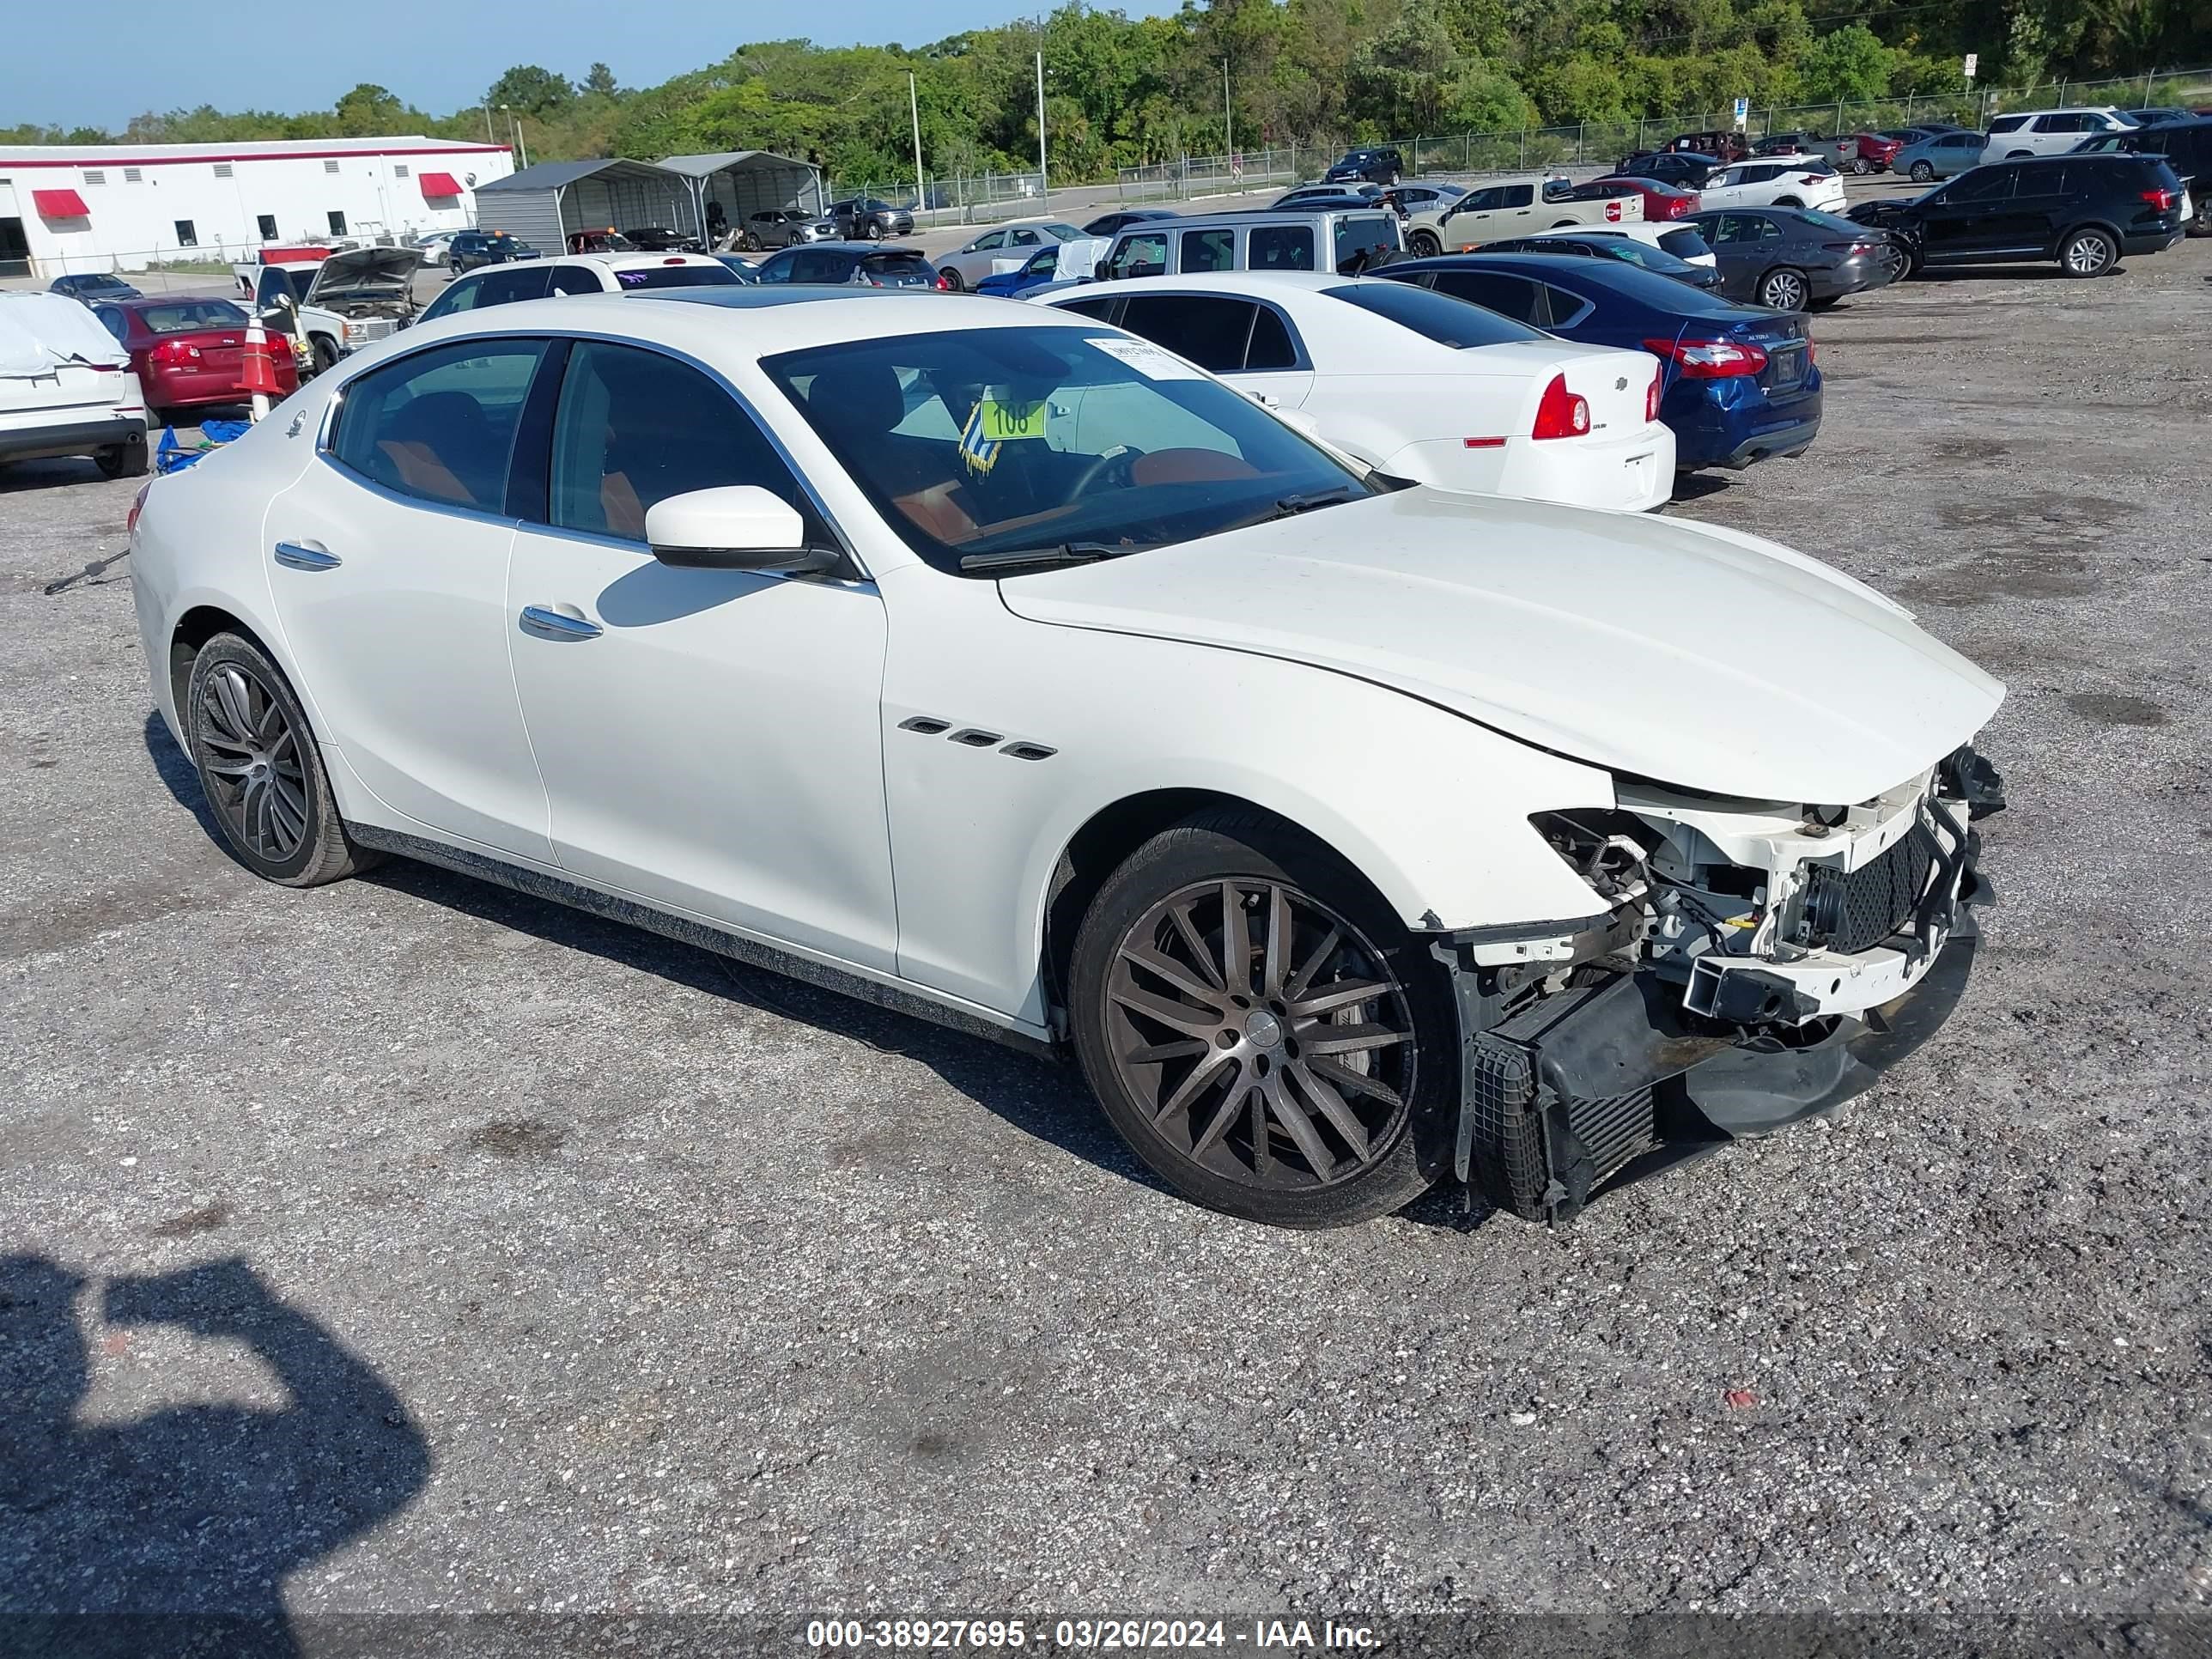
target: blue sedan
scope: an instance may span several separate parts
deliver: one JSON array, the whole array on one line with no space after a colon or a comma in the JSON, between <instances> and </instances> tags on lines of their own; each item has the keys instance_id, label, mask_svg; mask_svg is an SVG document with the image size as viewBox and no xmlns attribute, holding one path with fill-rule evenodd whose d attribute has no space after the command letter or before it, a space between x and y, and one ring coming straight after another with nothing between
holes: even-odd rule
<instances>
[{"instance_id":1,"label":"blue sedan","mask_svg":"<svg viewBox=\"0 0 2212 1659\"><path fill-rule=\"evenodd\" d=\"M1980 131L1939 131L1908 143L1893 158L1892 171L1924 185L1963 173L1979 165L1986 140L1981 132Z\"/></svg>"},{"instance_id":2,"label":"blue sedan","mask_svg":"<svg viewBox=\"0 0 2212 1659\"><path fill-rule=\"evenodd\" d=\"M1018 270L982 276L974 285L974 291L980 295L1015 298L1058 280L1057 275L1060 248L1057 244L1036 251Z\"/></svg>"},{"instance_id":3,"label":"blue sedan","mask_svg":"<svg viewBox=\"0 0 2212 1659\"><path fill-rule=\"evenodd\" d=\"M1804 317L1729 301L1623 263L1557 256L1478 254L1401 261L1370 274L1429 287L1577 343L1650 351L1662 359L1661 419L1676 434L1678 469L1741 468L1772 457L1800 455L1817 435L1821 413L1821 379Z\"/></svg>"}]
</instances>

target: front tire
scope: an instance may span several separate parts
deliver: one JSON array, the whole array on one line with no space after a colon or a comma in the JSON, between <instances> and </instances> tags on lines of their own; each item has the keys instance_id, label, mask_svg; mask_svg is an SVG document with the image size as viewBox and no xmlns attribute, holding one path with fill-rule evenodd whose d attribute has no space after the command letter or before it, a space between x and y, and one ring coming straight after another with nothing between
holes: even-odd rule
<instances>
[{"instance_id":1,"label":"front tire","mask_svg":"<svg viewBox=\"0 0 2212 1659\"><path fill-rule=\"evenodd\" d=\"M1778 310L1798 312L1805 307L1808 296L1808 284L1803 276L1792 268L1782 267L1770 270L1760 278L1757 291L1759 303Z\"/></svg>"},{"instance_id":2,"label":"front tire","mask_svg":"<svg viewBox=\"0 0 2212 1659\"><path fill-rule=\"evenodd\" d=\"M1219 813L1197 816L1152 838L1113 873L1091 905L1076 938L1070 983L1074 1044L1085 1073L1114 1126L1147 1166L1193 1202L1251 1220L1300 1229L1348 1225L1395 1212L1430 1188L1444 1162L1448 1104L1457 1087L1456 1022L1437 970L1374 890L1335 854L1293 829L1256 815Z\"/></svg>"},{"instance_id":3,"label":"front tire","mask_svg":"<svg viewBox=\"0 0 2212 1659\"><path fill-rule=\"evenodd\" d=\"M1416 230L1407 239L1407 251L1416 258L1435 257L1442 252L1441 239L1437 234L1425 230Z\"/></svg>"},{"instance_id":4,"label":"front tire","mask_svg":"<svg viewBox=\"0 0 2212 1659\"><path fill-rule=\"evenodd\" d=\"M248 869L272 882L297 888L320 884L356 873L378 861L377 855L354 845L347 836L304 712L282 672L253 642L236 634L220 633L207 641L194 659L180 714L204 794L227 842Z\"/></svg>"},{"instance_id":5,"label":"front tire","mask_svg":"<svg viewBox=\"0 0 2212 1659\"><path fill-rule=\"evenodd\" d=\"M939 274L944 280L949 291L958 293L966 291L966 285L959 271L951 267L942 269Z\"/></svg>"},{"instance_id":6,"label":"front tire","mask_svg":"<svg viewBox=\"0 0 2212 1659\"><path fill-rule=\"evenodd\" d=\"M2116 263L2118 251L2112 238L2096 229L2080 229L2069 236L2060 249L2059 262L2067 276L2078 278L2094 278L2106 274Z\"/></svg>"},{"instance_id":7,"label":"front tire","mask_svg":"<svg viewBox=\"0 0 2212 1659\"><path fill-rule=\"evenodd\" d=\"M340 359L336 346L325 336L313 336L310 341L314 374L319 375L335 368Z\"/></svg>"},{"instance_id":8,"label":"front tire","mask_svg":"<svg viewBox=\"0 0 2212 1659\"><path fill-rule=\"evenodd\" d=\"M1934 170L1931 164L1924 161L1913 162L1909 174L1914 182L1925 185L1932 182L1935 177Z\"/></svg>"}]
</instances>

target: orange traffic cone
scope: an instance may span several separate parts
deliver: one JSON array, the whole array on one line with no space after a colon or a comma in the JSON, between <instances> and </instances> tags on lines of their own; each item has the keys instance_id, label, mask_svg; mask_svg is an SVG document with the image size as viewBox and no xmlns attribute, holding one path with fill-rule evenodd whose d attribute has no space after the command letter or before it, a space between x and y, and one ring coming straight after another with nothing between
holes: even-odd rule
<instances>
[{"instance_id":1,"label":"orange traffic cone","mask_svg":"<svg viewBox=\"0 0 2212 1659\"><path fill-rule=\"evenodd\" d=\"M250 319L242 351L241 386L252 394L252 417L257 422L267 416L270 397L281 391L265 331L258 317Z\"/></svg>"}]
</instances>

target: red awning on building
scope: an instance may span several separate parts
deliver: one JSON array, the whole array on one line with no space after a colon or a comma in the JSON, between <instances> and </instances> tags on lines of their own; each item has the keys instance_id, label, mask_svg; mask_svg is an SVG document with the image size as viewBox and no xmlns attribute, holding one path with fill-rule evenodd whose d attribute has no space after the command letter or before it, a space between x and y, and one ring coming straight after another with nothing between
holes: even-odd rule
<instances>
[{"instance_id":1,"label":"red awning on building","mask_svg":"<svg viewBox=\"0 0 2212 1659\"><path fill-rule=\"evenodd\" d=\"M462 187L452 174L441 172L428 172L419 175L422 194L428 198L453 198L462 194Z\"/></svg>"},{"instance_id":2,"label":"red awning on building","mask_svg":"<svg viewBox=\"0 0 2212 1659\"><path fill-rule=\"evenodd\" d=\"M69 189L49 189L31 191L36 210L43 218L88 217L88 208L77 191Z\"/></svg>"}]
</instances>

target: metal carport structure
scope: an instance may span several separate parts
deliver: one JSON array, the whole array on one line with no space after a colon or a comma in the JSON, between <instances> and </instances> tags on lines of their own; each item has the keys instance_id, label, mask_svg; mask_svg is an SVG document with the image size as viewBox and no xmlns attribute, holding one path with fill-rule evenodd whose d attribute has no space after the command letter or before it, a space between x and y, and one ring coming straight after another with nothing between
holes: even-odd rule
<instances>
[{"instance_id":1,"label":"metal carport structure","mask_svg":"<svg viewBox=\"0 0 2212 1659\"><path fill-rule=\"evenodd\" d=\"M539 164L477 187L478 228L511 234L550 257L566 252L568 235L586 229L661 228L694 237L703 236L703 221L692 178L664 167L629 159L599 159Z\"/></svg>"},{"instance_id":2,"label":"metal carport structure","mask_svg":"<svg viewBox=\"0 0 2212 1659\"><path fill-rule=\"evenodd\" d=\"M743 150L710 154L674 155L663 158L658 167L690 179L698 223L707 223L707 203L718 202L730 227L740 226L750 213L770 209L796 209L818 213L827 204L820 168L807 162L766 151Z\"/></svg>"}]
</instances>

